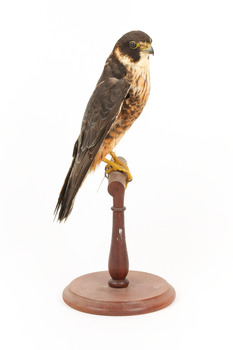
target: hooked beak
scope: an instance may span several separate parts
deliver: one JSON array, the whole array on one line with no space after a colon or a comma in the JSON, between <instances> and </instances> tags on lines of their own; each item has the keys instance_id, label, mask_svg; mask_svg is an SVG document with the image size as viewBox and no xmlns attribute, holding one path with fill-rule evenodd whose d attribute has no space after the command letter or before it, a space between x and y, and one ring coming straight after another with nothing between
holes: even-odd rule
<instances>
[{"instance_id":1,"label":"hooked beak","mask_svg":"<svg viewBox=\"0 0 233 350\"><path fill-rule=\"evenodd\" d=\"M151 45L147 47L148 48L143 49L143 51L149 54L150 54L154 55L154 51L152 46Z\"/></svg>"}]
</instances>

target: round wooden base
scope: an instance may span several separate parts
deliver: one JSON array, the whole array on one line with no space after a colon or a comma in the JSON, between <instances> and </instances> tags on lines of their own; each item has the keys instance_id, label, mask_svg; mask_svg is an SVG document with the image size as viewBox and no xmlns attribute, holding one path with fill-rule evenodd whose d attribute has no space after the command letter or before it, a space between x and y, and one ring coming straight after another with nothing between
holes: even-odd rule
<instances>
[{"instance_id":1,"label":"round wooden base","mask_svg":"<svg viewBox=\"0 0 233 350\"><path fill-rule=\"evenodd\" d=\"M172 286L167 283L164 279L158 276L148 273L133 271L129 271L127 278L130 281L128 287L124 288L113 288L108 285L108 281L110 277L108 271L102 271L81 276L72 281L65 289L63 293L63 299L69 306L83 312L100 315L118 316L143 314L156 311L165 307L171 304L175 298L175 291Z\"/></svg>"}]
</instances>

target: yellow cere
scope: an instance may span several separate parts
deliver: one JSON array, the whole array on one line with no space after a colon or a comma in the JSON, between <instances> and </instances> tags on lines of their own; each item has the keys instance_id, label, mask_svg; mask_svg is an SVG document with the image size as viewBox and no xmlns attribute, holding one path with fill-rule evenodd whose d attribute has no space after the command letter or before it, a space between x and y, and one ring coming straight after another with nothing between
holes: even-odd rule
<instances>
[{"instance_id":1,"label":"yellow cere","mask_svg":"<svg viewBox=\"0 0 233 350\"><path fill-rule=\"evenodd\" d=\"M144 50L145 50L151 46L151 44L146 44L144 43L140 45L141 49Z\"/></svg>"}]
</instances>

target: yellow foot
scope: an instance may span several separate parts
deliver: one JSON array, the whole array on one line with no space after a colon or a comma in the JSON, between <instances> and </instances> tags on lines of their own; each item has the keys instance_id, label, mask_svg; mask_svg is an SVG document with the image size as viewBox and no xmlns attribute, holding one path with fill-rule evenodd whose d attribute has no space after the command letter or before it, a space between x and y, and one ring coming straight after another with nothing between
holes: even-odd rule
<instances>
[{"instance_id":1,"label":"yellow foot","mask_svg":"<svg viewBox=\"0 0 233 350\"><path fill-rule=\"evenodd\" d=\"M110 154L112 157L113 161L105 158L102 160L108 165L105 167L105 171L106 175L113 171L120 171L126 173L127 177L126 182L126 188L128 184L128 182L132 181L133 178L129 170L128 166L118 159L114 152L110 152Z\"/></svg>"}]
</instances>

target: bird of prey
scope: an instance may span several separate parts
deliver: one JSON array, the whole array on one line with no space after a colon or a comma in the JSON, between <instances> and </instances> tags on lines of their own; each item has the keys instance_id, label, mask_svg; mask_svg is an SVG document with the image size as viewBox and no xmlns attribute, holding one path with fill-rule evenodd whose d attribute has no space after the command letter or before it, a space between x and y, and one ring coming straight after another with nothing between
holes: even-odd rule
<instances>
[{"instance_id":1,"label":"bird of prey","mask_svg":"<svg viewBox=\"0 0 233 350\"><path fill-rule=\"evenodd\" d=\"M152 40L147 34L141 31L131 31L122 36L115 45L110 55L106 61L102 74L87 105L84 115L79 136L74 146L72 163L66 177L58 199L55 211L59 221L66 220L72 209L75 197L85 178L89 172L94 170L101 161L110 162L104 157L111 152L126 132L141 113L148 99L150 90L149 54L155 54L151 45ZM128 180L130 180L130 174L127 168L123 168L121 163L119 169L125 171L128 175ZM117 158L113 156L116 162Z\"/></svg>"}]
</instances>

